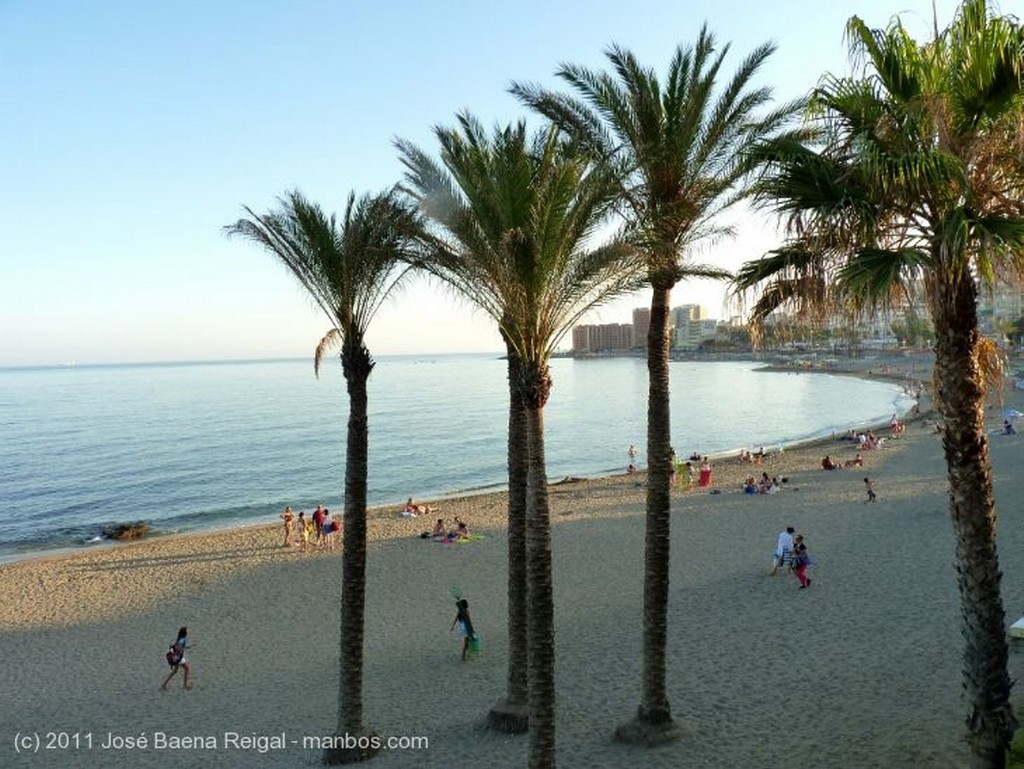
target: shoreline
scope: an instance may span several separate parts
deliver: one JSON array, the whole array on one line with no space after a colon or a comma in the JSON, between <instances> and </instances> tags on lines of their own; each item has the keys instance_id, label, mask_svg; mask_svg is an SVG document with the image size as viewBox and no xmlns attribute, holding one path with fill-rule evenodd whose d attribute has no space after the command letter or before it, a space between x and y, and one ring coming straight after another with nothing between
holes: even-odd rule
<instances>
[{"instance_id":1,"label":"shoreline","mask_svg":"<svg viewBox=\"0 0 1024 769\"><path fill-rule=\"evenodd\" d=\"M62 544L57 547L44 547L0 552L0 567L23 562L100 552L133 546L143 542L159 542L178 537L207 536L270 525L266 522L268 514L273 519L280 511L259 516L245 516L236 519L169 529L142 519L137 521L152 526L151 532L137 539L121 540L110 538ZM750 363L765 362L754 370L775 373L809 373L847 376L872 381L884 380L897 384L909 381L911 377L891 368L885 373L869 375L870 370L877 367L877 359L847 358L843 368L809 368L795 364L791 366L768 363L749 356ZM774 454L796 451L835 443L840 433L823 428L822 432L808 437L767 441L761 444ZM424 497L414 496L419 502L435 505L461 500L507 493L507 482L474 489L457 489L441 495ZM568 476L548 478L549 486L557 485L567 478L594 481L629 477L624 467L620 470L574 473ZM396 500L368 506L368 518L385 515L404 506L404 500ZM708 452L707 456L714 462L726 462L743 448L753 451L756 445ZM848 425L846 429L888 431L888 420L880 420ZM932 414L930 408L922 411L921 417L926 418ZM909 410L899 416L909 422ZM902 358L894 357L888 362L897 364ZM643 474L647 468L639 466L638 475ZM343 509L343 500L339 500L337 509ZM919 365L920 361L916 359L911 365ZM132 520L116 523L136 523Z\"/></svg>"},{"instance_id":2,"label":"shoreline","mask_svg":"<svg viewBox=\"0 0 1024 769\"><path fill-rule=\"evenodd\" d=\"M8 627L42 628L80 620L87 616L112 618L150 608L174 595L173 565L188 562L191 568L190 580L203 587L217 583L232 572L231 562L249 562L256 569L308 563L340 563L344 541L332 552L311 546L308 552L300 552L295 533L291 547L282 548L283 522L263 521L230 528L180 532L88 547L40 552L38 556L0 563L0 574L17 584L41 582L60 574L58 585L46 591L61 595L79 585L71 579L74 573L98 569L107 574L140 561L153 566L151 574L131 585L119 580L120 595L107 597L103 608L71 601L40 601L28 611L16 606ZM902 439L893 439L893 444L863 453L864 466L827 474L819 468L824 453L840 459L852 457L858 448L849 441L828 437L768 455L760 466L730 458L714 460L712 490L674 486L671 490L672 507L700 505L705 499L728 502L746 497L741 490L746 476L763 473L788 479L781 493L766 498L772 500L789 497L808 483L833 476L855 477L882 468L890 455L903 449ZM370 553L416 540L441 516L449 523L455 515L468 523L472 532L493 540L504 540L507 509L507 489L476 494L416 500L439 508L436 513L410 517L400 514L401 504L370 507L367 511L367 540ZM575 523L644 519L646 498L646 471L592 477L570 477L549 483L552 529ZM906 427L913 437L923 436L921 420ZM463 545L425 544L461 550Z\"/></svg>"}]
</instances>

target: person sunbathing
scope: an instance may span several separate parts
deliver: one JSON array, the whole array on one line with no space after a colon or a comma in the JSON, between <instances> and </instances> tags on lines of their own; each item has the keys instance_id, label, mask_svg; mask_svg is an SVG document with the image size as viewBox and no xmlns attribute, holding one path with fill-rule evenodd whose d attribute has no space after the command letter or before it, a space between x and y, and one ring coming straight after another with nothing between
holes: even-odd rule
<instances>
[{"instance_id":1,"label":"person sunbathing","mask_svg":"<svg viewBox=\"0 0 1024 769\"><path fill-rule=\"evenodd\" d=\"M855 466L862 467L863 465L863 459L860 453L861 452L857 452L854 458L844 462L844 467L851 467Z\"/></svg>"},{"instance_id":2,"label":"person sunbathing","mask_svg":"<svg viewBox=\"0 0 1024 769\"><path fill-rule=\"evenodd\" d=\"M831 459L829 455L826 455L821 462L821 466L823 470L834 470L838 469L838 465L835 464Z\"/></svg>"},{"instance_id":3,"label":"person sunbathing","mask_svg":"<svg viewBox=\"0 0 1024 769\"><path fill-rule=\"evenodd\" d=\"M427 514L435 512L439 509L438 507L414 503L413 498L409 497L406 504L403 513L413 515Z\"/></svg>"}]
</instances>

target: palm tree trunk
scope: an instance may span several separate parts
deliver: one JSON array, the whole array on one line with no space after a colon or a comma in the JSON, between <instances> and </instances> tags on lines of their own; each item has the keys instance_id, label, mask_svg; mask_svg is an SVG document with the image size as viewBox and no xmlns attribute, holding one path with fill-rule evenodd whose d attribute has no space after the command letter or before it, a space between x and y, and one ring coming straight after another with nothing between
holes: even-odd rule
<instances>
[{"instance_id":1,"label":"palm tree trunk","mask_svg":"<svg viewBox=\"0 0 1024 769\"><path fill-rule=\"evenodd\" d=\"M932 309L936 336L936 406L944 421L943 444L948 470L950 510L956 539L956 566L965 644L963 663L964 686L971 708L967 721L974 769L1002 769L1017 722L1009 702L1010 687L1004 611L1001 595L1001 576L996 549L996 512L984 420L985 383L977 357L980 334L977 324L975 286L970 276L952 280L937 287ZM966 328L973 329L969 335L961 332Z\"/></svg>"},{"instance_id":2,"label":"palm tree trunk","mask_svg":"<svg viewBox=\"0 0 1024 769\"><path fill-rule=\"evenodd\" d=\"M670 467L671 463L669 385L669 307L671 283L652 280L653 287L648 345L649 390L647 447L648 461L645 541L642 697L635 720L617 727L615 737L622 741L645 744L658 744L680 736L671 715L666 686L666 662L670 544Z\"/></svg>"},{"instance_id":3,"label":"palm tree trunk","mask_svg":"<svg viewBox=\"0 0 1024 769\"><path fill-rule=\"evenodd\" d=\"M340 665L338 743L324 751L324 762L328 764L358 763L379 751L373 747L375 735L364 728L362 694L367 527L366 522L368 437L367 382L373 363L366 348L360 347L354 351L346 350L342 357L350 404L347 432L345 503L343 522L342 590L340 620Z\"/></svg>"},{"instance_id":4,"label":"palm tree trunk","mask_svg":"<svg viewBox=\"0 0 1024 769\"><path fill-rule=\"evenodd\" d=\"M509 654L506 697L495 705L488 713L488 724L492 728L509 733L522 733L529 728L528 680L526 506L528 468L527 413L520 387L522 367L518 356L511 345L507 345L509 393L508 448L508 468L509 486L507 522L508 554L508 632Z\"/></svg>"},{"instance_id":5,"label":"palm tree trunk","mask_svg":"<svg viewBox=\"0 0 1024 769\"><path fill-rule=\"evenodd\" d=\"M550 517L545 460L543 411L550 392L551 381L548 367L543 364L524 364L523 380L527 421L528 461L526 520L528 632L530 726L529 769L552 769L555 765L555 648Z\"/></svg>"}]
</instances>

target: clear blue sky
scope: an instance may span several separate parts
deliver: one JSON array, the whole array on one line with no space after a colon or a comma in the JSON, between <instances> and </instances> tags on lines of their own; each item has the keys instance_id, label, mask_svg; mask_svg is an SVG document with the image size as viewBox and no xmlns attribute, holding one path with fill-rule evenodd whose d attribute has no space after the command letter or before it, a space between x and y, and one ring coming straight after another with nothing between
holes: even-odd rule
<instances>
[{"instance_id":1,"label":"clear blue sky","mask_svg":"<svg viewBox=\"0 0 1024 769\"><path fill-rule=\"evenodd\" d=\"M842 28L853 13L881 27L897 12L919 40L931 34L931 0L785 0L759 4L744 0L578 0L522 0L512 3L393 0L307 1L0 0L0 174L5 186L0 223L0 366L310 356L328 325L276 259L243 240L227 240L220 229L240 217L242 204L265 212L284 191L298 187L328 210L341 211L348 191L378 191L399 180L402 172L391 141L401 135L434 152L431 126L451 123L456 112L468 108L489 125L527 114L505 90L512 79L558 86L551 73L562 60L603 68L605 47L612 41L633 50L644 64L663 72L675 46L692 42L704 20L732 50L725 69L730 72L753 46L770 39L779 46L762 77L783 100L807 91L824 71L849 71ZM374 354L501 350L490 320L420 280L385 305L368 340ZM736 215L742 236L701 257L732 269L774 245L771 227L748 215ZM676 288L674 303L700 302L722 317L721 287L693 283ZM650 303L644 292L600 311L595 322L628 322L630 308ZM958 3L938 0L940 27L948 23Z\"/></svg>"}]
</instances>

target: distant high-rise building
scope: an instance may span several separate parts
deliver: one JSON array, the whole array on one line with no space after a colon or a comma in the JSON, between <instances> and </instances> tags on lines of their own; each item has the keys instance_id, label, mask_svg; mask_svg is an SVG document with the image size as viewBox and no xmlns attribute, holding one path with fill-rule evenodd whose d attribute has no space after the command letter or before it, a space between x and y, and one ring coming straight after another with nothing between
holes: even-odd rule
<instances>
[{"instance_id":1,"label":"distant high-rise building","mask_svg":"<svg viewBox=\"0 0 1024 769\"><path fill-rule=\"evenodd\" d=\"M685 320L673 330L672 343L673 348L685 350L694 350L700 347L703 341L716 339L718 323L715 319L703 319Z\"/></svg>"},{"instance_id":2,"label":"distant high-rise building","mask_svg":"<svg viewBox=\"0 0 1024 769\"><path fill-rule=\"evenodd\" d=\"M632 347L646 349L647 345L647 341L650 325L650 309L646 307L642 307L633 309L632 318L632 332L633 334Z\"/></svg>"},{"instance_id":3,"label":"distant high-rise building","mask_svg":"<svg viewBox=\"0 0 1024 769\"><path fill-rule=\"evenodd\" d=\"M671 325L678 327L685 325L688 321L697 321L707 319L707 313L704 307L694 304L684 304L676 307L672 309L671 314L672 321Z\"/></svg>"},{"instance_id":4,"label":"distant high-rise building","mask_svg":"<svg viewBox=\"0 0 1024 769\"><path fill-rule=\"evenodd\" d=\"M631 324L602 324L598 325L581 325L573 328L573 352L579 354L622 351L631 350L633 328Z\"/></svg>"}]
</instances>

